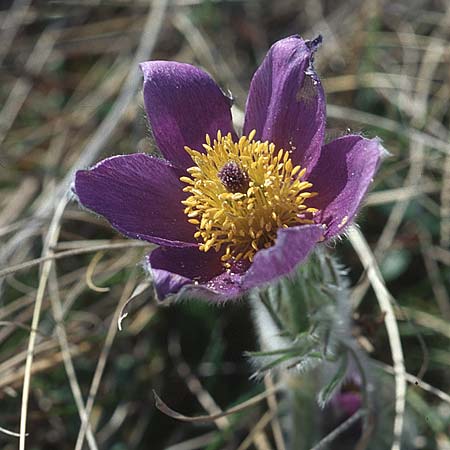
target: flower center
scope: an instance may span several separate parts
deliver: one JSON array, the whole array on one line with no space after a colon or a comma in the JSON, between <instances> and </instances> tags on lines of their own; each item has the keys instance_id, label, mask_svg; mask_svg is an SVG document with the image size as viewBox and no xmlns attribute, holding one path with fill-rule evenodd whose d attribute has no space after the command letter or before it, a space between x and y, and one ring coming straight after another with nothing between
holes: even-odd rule
<instances>
[{"instance_id":1,"label":"flower center","mask_svg":"<svg viewBox=\"0 0 450 450\"><path fill-rule=\"evenodd\" d=\"M236 161L229 161L222 167L218 173L218 177L222 183L229 192L235 193L239 192L246 193L249 186L249 179L248 175L246 171L240 167Z\"/></svg>"},{"instance_id":2,"label":"flower center","mask_svg":"<svg viewBox=\"0 0 450 450\"><path fill-rule=\"evenodd\" d=\"M200 242L199 249L206 252L213 248L216 252L223 251L221 259L227 267L230 263L245 260L251 261L258 250L272 246L276 238L277 230L301 224L313 223L313 216L318 210L305 205L305 201L318 194L309 191L313 184L303 179L306 169L293 165L289 153L281 149L277 150L274 143L254 141L255 131L234 142L231 135L222 136L220 130L214 142L206 134L205 154L185 146L195 165L186 170L190 174L179 179L187 185L183 190L191 195L183 202L188 221L197 227L194 237Z\"/></svg>"}]
</instances>

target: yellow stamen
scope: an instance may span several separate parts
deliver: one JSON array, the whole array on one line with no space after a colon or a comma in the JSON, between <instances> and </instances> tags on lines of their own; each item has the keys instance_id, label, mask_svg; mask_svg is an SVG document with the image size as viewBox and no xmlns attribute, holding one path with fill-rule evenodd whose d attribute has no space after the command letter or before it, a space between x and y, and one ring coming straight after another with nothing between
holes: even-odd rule
<instances>
[{"instance_id":1,"label":"yellow stamen","mask_svg":"<svg viewBox=\"0 0 450 450\"><path fill-rule=\"evenodd\" d=\"M318 193L308 191L313 185L303 179L306 169L293 165L289 153L281 149L276 149L274 143L253 141L256 131L252 130L248 137L242 136L237 143L233 141L231 134L224 136L219 132L213 142L207 134L203 152L184 147L196 165L186 170L191 177L184 176L179 179L187 185L183 190L191 195L182 203L189 222L195 225L197 229L194 236L200 243L199 249L206 252L212 249L216 251L224 250L221 258L225 266L230 266L229 260L247 260L252 261L256 252L261 249L270 247L275 242L277 230L301 224L313 223L312 217L318 209L306 206L305 201Z\"/></svg>"}]
</instances>

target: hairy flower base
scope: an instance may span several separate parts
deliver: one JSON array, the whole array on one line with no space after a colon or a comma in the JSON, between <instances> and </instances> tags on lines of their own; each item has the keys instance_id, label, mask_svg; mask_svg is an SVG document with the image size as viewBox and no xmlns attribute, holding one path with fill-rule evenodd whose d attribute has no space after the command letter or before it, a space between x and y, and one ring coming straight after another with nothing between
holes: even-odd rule
<instances>
[{"instance_id":1,"label":"hairy flower base","mask_svg":"<svg viewBox=\"0 0 450 450\"><path fill-rule=\"evenodd\" d=\"M224 137L219 130L214 141L206 134L205 153L184 147L196 165L187 169L190 176L179 179L188 185L182 190L191 194L183 203L186 207L184 211L188 217L188 221L197 227L194 237L200 241L199 250L206 252L213 248L216 252L223 251L221 258L225 265L241 260L253 261L253 257L258 250L271 247L275 241L278 229L313 223L312 217L318 209L306 206L305 200L318 194L309 191L313 184L303 179L306 169L292 163L289 152L279 149L272 143L253 140L257 132L253 131L235 143L230 132Z\"/></svg>"}]
</instances>

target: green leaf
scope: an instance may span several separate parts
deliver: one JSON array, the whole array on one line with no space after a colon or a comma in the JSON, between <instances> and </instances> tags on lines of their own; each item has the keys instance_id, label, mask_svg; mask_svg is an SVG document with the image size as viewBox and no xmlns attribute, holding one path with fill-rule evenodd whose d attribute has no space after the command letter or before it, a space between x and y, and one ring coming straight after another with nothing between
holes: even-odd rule
<instances>
[{"instance_id":1,"label":"green leaf","mask_svg":"<svg viewBox=\"0 0 450 450\"><path fill-rule=\"evenodd\" d=\"M348 360L348 356L347 352L342 354L337 371L327 385L319 392L318 399L319 406L324 407L328 402L333 395L344 379L347 372Z\"/></svg>"}]
</instances>

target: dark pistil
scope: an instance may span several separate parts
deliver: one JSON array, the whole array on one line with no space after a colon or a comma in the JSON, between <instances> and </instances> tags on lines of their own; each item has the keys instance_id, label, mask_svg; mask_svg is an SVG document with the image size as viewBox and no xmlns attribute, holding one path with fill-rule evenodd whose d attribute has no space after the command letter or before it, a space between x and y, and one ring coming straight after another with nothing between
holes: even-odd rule
<instances>
[{"instance_id":1,"label":"dark pistil","mask_svg":"<svg viewBox=\"0 0 450 450\"><path fill-rule=\"evenodd\" d=\"M227 190L232 193L245 193L249 186L249 178L247 172L242 169L235 161L230 161L223 166L218 173L218 177Z\"/></svg>"}]
</instances>

